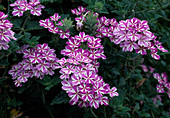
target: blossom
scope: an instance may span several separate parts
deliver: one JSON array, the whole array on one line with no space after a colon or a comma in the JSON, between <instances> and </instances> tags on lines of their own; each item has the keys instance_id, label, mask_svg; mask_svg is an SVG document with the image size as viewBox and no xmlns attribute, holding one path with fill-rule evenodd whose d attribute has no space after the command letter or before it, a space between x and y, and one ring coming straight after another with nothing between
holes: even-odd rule
<instances>
[{"instance_id":1,"label":"blossom","mask_svg":"<svg viewBox=\"0 0 170 118\"><path fill-rule=\"evenodd\" d=\"M80 95L78 87L73 87L72 89L68 91L68 96L72 99L70 101L71 105L73 105L77 103L80 97Z\"/></svg>"},{"instance_id":2,"label":"blossom","mask_svg":"<svg viewBox=\"0 0 170 118\"><path fill-rule=\"evenodd\" d=\"M99 103L100 100L100 97L95 94L92 95L92 100L90 102L90 106L95 108L96 110L99 106L100 101Z\"/></svg>"},{"instance_id":3,"label":"blossom","mask_svg":"<svg viewBox=\"0 0 170 118\"><path fill-rule=\"evenodd\" d=\"M8 43L4 41L0 40L0 50L5 49L3 50L7 50L9 47Z\"/></svg>"},{"instance_id":4,"label":"blossom","mask_svg":"<svg viewBox=\"0 0 170 118\"><path fill-rule=\"evenodd\" d=\"M34 48L29 48L29 46L24 46L22 49L25 51L20 51L21 55L22 53L24 54L23 57L24 58L22 62L19 62L16 66L15 64L9 72L8 72L12 77L13 80L14 78L15 85L18 87L23 85L21 84L27 82L29 78L31 78L35 76L37 78L43 79L44 75L53 75L55 69L59 68L59 67L55 53L55 50L49 48L48 44L44 43L45 44L39 44ZM47 56L48 55L50 56Z\"/></svg>"},{"instance_id":5,"label":"blossom","mask_svg":"<svg viewBox=\"0 0 170 118\"><path fill-rule=\"evenodd\" d=\"M164 93L164 87L161 85L157 85L156 88L157 88L157 92L160 93Z\"/></svg>"},{"instance_id":6,"label":"blossom","mask_svg":"<svg viewBox=\"0 0 170 118\"><path fill-rule=\"evenodd\" d=\"M7 18L9 16L7 15L6 15L2 12L0 12L0 20L3 20Z\"/></svg>"},{"instance_id":7,"label":"blossom","mask_svg":"<svg viewBox=\"0 0 170 118\"><path fill-rule=\"evenodd\" d=\"M39 0L29 0L29 2L26 1L28 0L17 0L12 4L10 4L11 7L15 7L12 9L15 11L12 12L13 16L18 16L19 17L24 15L22 14L26 11L30 10L30 13L33 15L40 16L41 14L42 9L46 8L42 5L41 5Z\"/></svg>"},{"instance_id":8,"label":"blossom","mask_svg":"<svg viewBox=\"0 0 170 118\"><path fill-rule=\"evenodd\" d=\"M18 76L17 80L24 83L28 81L27 77L28 79L30 77L29 74L23 71L20 73L18 73L19 78Z\"/></svg>"},{"instance_id":9,"label":"blossom","mask_svg":"<svg viewBox=\"0 0 170 118\"><path fill-rule=\"evenodd\" d=\"M146 65L141 65L142 68L144 72L148 72L148 69Z\"/></svg>"},{"instance_id":10,"label":"blossom","mask_svg":"<svg viewBox=\"0 0 170 118\"><path fill-rule=\"evenodd\" d=\"M116 96L120 95L116 92L117 88L115 87L114 87L109 91L109 93L111 97Z\"/></svg>"},{"instance_id":11,"label":"blossom","mask_svg":"<svg viewBox=\"0 0 170 118\"><path fill-rule=\"evenodd\" d=\"M69 38L70 34L69 35L70 31L69 30L63 31L61 28L61 31L60 29L58 33L60 36L60 38L65 39L65 38Z\"/></svg>"},{"instance_id":12,"label":"blossom","mask_svg":"<svg viewBox=\"0 0 170 118\"><path fill-rule=\"evenodd\" d=\"M12 9L14 9L13 13L12 11L13 16L19 16L17 17L23 16L24 10L20 9L22 8L16 7Z\"/></svg>"},{"instance_id":13,"label":"blossom","mask_svg":"<svg viewBox=\"0 0 170 118\"><path fill-rule=\"evenodd\" d=\"M170 83L170 81L169 83L167 77L168 77L166 73L164 71L162 74L161 72L161 76L159 73L153 73L153 76L156 80L157 78L157 80L159 84L159 85L156 86L157 92L160 93L167 93L169 98Z\"/></svg>"},{"instance_id":14,"label":"blossom","mask_svg":"<svg viewBox=\"0 0 170 118\"><path fill-rule=\"evenodd\" d=\"M60 14L56 13L52 16L50 16L51 20L53 21L57 21L62 17L58 15Z\"/></svg>"},{"instance_id":15,"label":"blossom","mask_svg":"<svg viewBox=\"0 0 170 118\"><path fill-rule=\"evenodd\" d=\"M36 68L39 70L41 70L42 73L47 73L49 68L50 68L50 63L45 61L46 60L42 60L41 63L37 64Z\"/></svg>"},{"instance_id":16,"label":"blossom","mask_svg":"<svg viewBox=\"0 0 170 118\"><path fill-rule=\"evenodd\" d=\"M76 35L75 38L81 42L83 42L88 41L86 40L90 37L87 35L85 35L85 32L79 32L79 35Z\"/></svg>"},{"instance_id":17,"label":"blossom","mask_svg":"<svg viewBox=\"0 0 170 118\"><path fill-rule=\"evenodd\" d=\"M95 92L99 95L97 96L102 96L105 92L106 94L106 90L104 88L104 83L102 82L97 82L95 83L94 84L94 88L93 86L94 92ZM112 96L111 95L111 97L112 97Z\"/></svg>"},{"instance_id":18,"label":"blossom","mask_svg":"<svg viewBox=\"0 0 170 118\"><path fill-rule=\"evenodd\" d=\"M65 56L67 56L67 60L66 58L62 58L56 61L58 62L61 69L59 72L61 73L60 79L61 77L62 81L62 89L66 91L66 92L70 98L70 102L68 102L72 105L78 104L79 107L89 107L87 106L93 107L97 109L101 103L101 105L108 105L108 97L104 95L109 93L110 89L109 85L105 83L102 77L97 74L99 66L99 62L97 62L97 59L101 58L106 60L106 56L104 54L103 46L102 46L100 38L96 38L92 36L85 34L85 32L79 32L79 34L74 36L69 37L67 42L65 43L67 44L65 48L60 52ZM112 89L112 97L117 96L118 96L118 92L117 94L116 89L116 88Z\"/></svg>"},{"instance_id":19,"label":"blossom","mask_svg":"<svg viewBox=\"0 0 170 118\"><path fill-rule=\"evenodd\" d=\"M55 34L59 34L60 36L60 38L65 39L65 38L69 38L70 37L70 33L69 29L64 28L63 26L64 20L64 19L61 21L58 20L62 17L57 13L56 13L52 16L49 17L51 18L47 18L44 20L40 20L39 22L40 26L44 26L43 27L48 29L48 31ZM61 27L59 27L60 25ZM61 28L62 26L63 28Z\"/></svg>"},{"instance_id":20,"label":"blossom","mask_svg":"<svg viewBox=\"0 0 170 118\"><path fill-rule=\"evenodd\" d=\"M5 49L3 50L7 50L9 47L8 43L12 40L10 39L16 40L16 38L14 36L15 33L10 29L14 26L12 25L14 24L10 23L10 21L6 19L8 16L9 15L6 15L2 12L0 12L0 50Z\"/></svg>"},{"instance_id":21,"label":"blossom","mask_svg":"<svg viewBox=\"0 0 170 118\"><path fill-rule=\"evenodd\" d=\"M156 36L151 32L147 21L144 20L142 21L136 18L131 18L133 19L121 20L119 23L113 30L113 33L109 36L111 41L118 45L119 43L123 51L128 51L132 52L135 48L136 53L138 53L142 55L146 55L147 54L147 50L149 50L151 51L151 55L154 59L159 60L160 58L161 57L157 54L158 50L163 51L161 52L165 52L169 51L165 49L164 48L159 41L156 41ZM104 25L104 29L107 29L106 25ZM104 31L104 36L106 36L105 32ZM115 23L116 25L116 22Z\"/></svg>"},{"instance_id":22,"label":"blossom","mask_svg":"<svg viewBox=\"0 0 170 118\"><path fill-rule=\"evenodd\" d=\"M36 53L32 53L34 54L29 56L29 61L30 59L31 63L41 63L42 58L41 60L42 55L38 53L34 52Z\"/></svg>"}]
</instances>

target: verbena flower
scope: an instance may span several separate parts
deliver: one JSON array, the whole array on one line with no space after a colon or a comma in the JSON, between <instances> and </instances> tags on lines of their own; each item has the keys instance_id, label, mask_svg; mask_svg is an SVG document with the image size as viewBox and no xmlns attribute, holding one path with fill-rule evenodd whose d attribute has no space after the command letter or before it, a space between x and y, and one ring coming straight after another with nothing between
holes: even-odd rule
<instances>
[{"instance_id":1,"label":"verbena flower","mask_svg":"<svg viewBox=\"0 0 170 118\"><path fill-rule=\"evenodd\" d=\"M96 38L92 36L86 35L85 32L79 32L79 35L77 35L73 37L69 37L67 42L65 43L67 44L65 48L60 53L69 58L65 59L67 58L61 58L61 59L57 61L60 65L61 70L60 71L61 75L60 77L62 80L62 89L66 91L66 92L70 98L70 102L68 102L72 105L78 104L79 107L89 107L87 106L93 107L97 109L100 105L108 105L109 99L106 95L107 94L111 96L111 97L118 96L118 93L115 91L118 90L114 87L112 88L111 89L109 85L105 83L102 77L97 74L99 66L99 62L97 62L97 59L102 58L102 59L106 59L103 48L104 48L101 44L101 40L100 38ZM74 12L78 15L77 11Z\"/></svg>"},{"instance_id":2,"label":"verbena flower","mask_svg":"<svg viewBox=\"0 0 170 118\"><path fill-rule=\"evenodd\" d=\"M22 14L26 11L30 10L30 13L33 15L40 16L41 14L42 9L46 8L42 5L41 5L39 0L29 0L29 2L26 1L28 0L17 0L12 4L10 4L11 7L15 7L12 9L15 11L12 12L13 16L18 16L19 17L24 15Z\"/></svg>"},{"instance_id":3,"label":"verbena flower","mask_svg":"<svg viewBox=\"0 0 170 118\"><path fill-rule=\"evenodd\" d=\"M153 99L152 97L153 103L157 106L155 107L159 107L159 105L157 103L158 99L161 103L162 100L161 95L159 95L155 96Z\"/></svg>"},{"instance_id":4,"label":"verbena flower","mask_svg":"<svg viewBox=\"0 0 170 118\"><path fill-rule=\"evenodd\" d=\"M37 78L43 79L44 75L53 75L54 73L53 71L58 68L59 68L59 66L57 62L58 59L56 57L55 50L49 48L48 44L44 43L45 44L39 44L34 48L30 48L27 46L23 47L23 50L25 51L21 51L19 52L24 54L23 58L24 58L22 62L19 62L16 66L15 64L9 72L9 73L12 77L12 79L14 79L15 84L17 87L22 86L22 83L24 83L28 81L28 78L36 77Z\"/></svg>"},{"instance_id":5,"label":"verbena flower","mask_svg":"<svg viewBox=\"0 0 170 118\"><path fill-rule=\"evenodd\" d=\"M167 93L169 98L170 98L170 91L169 93L170 89L170 82L168 82L168 78L166 77L168 77L166 73L164 71L162 74L161 72L161 76L159 73L153 73L153 76L156 80L157 78L157 80L159 84L159 85L156 86L158 94L159 93Z\"/></svg>"},{"instance_id":6,"label":"verbena flower","mask_svg":"<svg viewBox=\"0 0 170 118\"><path fill-rule=\"evenodd\" d=\"M12 25L14 24L10 23L10 21L6 19L8 16L9 15L6 15L2 12L0 12L0 50L5 49L3 50L7 50L9 47L9 45L8 44L11 39L16 40L16 38L14 36L15 33L10 29L14 26Z\"/></svg>"},{"instance_id":7,"label":"verbena flower","mask_svg":"<svg viewBox=\"0 0 170 118\"><path fill-rule=\"evenodd\" d=\"M118 25L112 33L113 33L113 36L110 36L111 41L115 43L116 44L120 44L122 48L123 51L131 51L135 50L137 54L138 53L145 55L148 53L145 51L149 50L151 51L151 55L154 59L159 60L160 56L156 53L158 53L158 50L165 52L169 51L167 50L165 50L159 41L156 41L156 37L153 33L149 31L150 29L147 21L144 20L142 21L136 18L131 18L133 19L128 19L125 21L121 20Z\"/></svg>"},{"instance_id":8,"label":"verbena flower","mask_svg":"<svg viewBox=\"0 0 170 118\"><path fill-rule=\"evenodd\" d=\"M51 17L44 20L40 20L39 22L41 27L42 25L43 27L48 29L48 31L55 34L59 34L60 36L60 38L65 39L65 38L69 38L70 37L70 33L69 29L64 29L60 27L63 27L64 20L63 18L62 22L58 20L62 17L57 13L56 12L53 16L49 16Z\"/></svg>"}]
</instances>

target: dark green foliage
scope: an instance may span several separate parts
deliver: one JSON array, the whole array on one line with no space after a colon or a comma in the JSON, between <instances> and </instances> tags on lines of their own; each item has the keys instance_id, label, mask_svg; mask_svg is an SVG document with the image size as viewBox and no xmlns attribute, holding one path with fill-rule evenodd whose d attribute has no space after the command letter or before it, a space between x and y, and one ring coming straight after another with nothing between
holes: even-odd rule
<instances>
[{"instance_id":1,"label":"dark green foliage","mask_svg":"<svg viewBox=\"0 0 170 118\"><path fill-rule=\"evenodd\" d=\"M70 118L91 118L95 117L102 118L169 118L169 113L170 103L167 94L158 94L156 90L157 81L152 75L148 76L142 70L141 65L144 57L143 64L155 68L155 72L161 73L165 71L170 79L170 52L163 53L161 52L157 52L162 56L159 61L153 59L150 54L142 56L133 52L122 52L121 48L113 43L112 44L108 38L102 38L102 42L107 60L99 60L100 62L99 75L103 77L104 81L108 83L111 87L114 86L118 89L119 96L109 99L109 106L100 106L99 109L84 108L80 108L77 106L72 106L68 104L70 99L68 96L61 88L61 83L60 75L56 69L54 76L45 76L43 80L32 78L20 88L15 88L12 78L8 73L12 66L23 60L22 59L23 54L17 54L15 50L19 50L24 45L28 44L33 47L38 44L47 43L52 48L56 50L56 54L58 58L64 57L59 53L65 47L66 39L62 39L56 34L49 33L47 29L39 26L39 20L48 18L55 13L59 13L64 20L65 18L64 27L59 27L62 29L69 29L72 36L77 35L78 31L75 27L75 17L70 10L82 5L93 12L87 14L82 31L89 35L95 35L96 26L95 26L97 17L93 17L93 13L97 12L100 13L100 17L105 16L108 18L114 18L118 21L136 17L139 19L148 21L151 31L156 35L158 39L169 52L170 50L170 30L169 25L170 17L170 2L167 0L40 0L42 4L46 7L43 11L43 15L39 17L33 16L28 13L24 13L24 16L20 17L13 17L11 13L12 9L8 4L14 2L14 0L7 1L3 0L0 4L0 10L1 10L9 15L8 19L14 24L12 29L15 33L16 41L12 40L9 42L10 48L6 51L0 49L0 118L14 118L11 112L14 108L24 113L21 118L31 117L29 118L56 118L60 116ZM161 95L162 101L158 100L155 105L152 99L158 95Z\"/></svg>"}]
</instances>

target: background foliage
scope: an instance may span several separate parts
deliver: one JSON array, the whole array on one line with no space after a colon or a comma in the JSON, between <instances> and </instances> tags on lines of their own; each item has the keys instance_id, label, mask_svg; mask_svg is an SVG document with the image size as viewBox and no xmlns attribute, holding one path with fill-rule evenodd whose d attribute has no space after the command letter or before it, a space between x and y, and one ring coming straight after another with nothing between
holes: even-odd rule
<instances>
[{"instance_id":1,"label":"background foliage","mask_svg":"<svg viewBox=\"0 0 170 118\"><path fill-rule=\"evenodd\" d=\"M39 43L48 43L50 47L56 50L57 57L63 57L60 54L61 49L64 49L66 40L63 40L39 26L39 20L44 19L55 13L59 13L62 17L74 22L74 17L71 13L71 9L77 8L79 6L83 6L90 10L100 13L100 16L105 16L108 18L115 18L119 21L124 19L136 17L142 20L148 20L151 31L157 36L159 41L162 42L164 47L170 51L170 28L168 27L170 12L170 2L167 0L41 0L42 4L46 7L43 11L42 16L38 17L34 16L30 16L26 13L21 18L13 17L11 13L12 9L8 6L15 1L13 0L7 1L3 0L0 0L0 10L8 14L9 15L9 19L14 25L13 29L16 33L15 37L19 40L10 42L10 48L6 51L0 51L0 118L14 118L14 116L21 116L21 118L35 118L39 117L44 118L53 118L59 116L70 118L78 118L82 117L87 118L93 117L110 118L125 118L130 117L134 118L138 117L147 118L168 118L169 114L169 97L165 94L161 94L162 101L158 100L156 104L154 104L152 99L157 95L156 88L157 82L152 76L146 76L141 67L142 62L146 65L153 67L157 73L166 72L170 78L169 70L170 72L170 53L159 53L162 58L158 61L154 60L149 54L145 56L141 56L135 53L126 52L122 52L120 47L112 43L106 38L102 39L105 50L105 54L108 60L100 60L99 75L103 77L105 81L111 85L109 86L116 86L120 95L111 99L110 100L109 106L101 106L97 110L89 108L80 108L77 106L72 106L68 103L69 99L66 93L61 88L60 80L58 70L54 76L45 76L43 80L35 79L29 79L29 81L20 88L15 87L10 75L8 75L9 69L15 64L21 61L22 55L15 53L18 50L25 44L30 44L32 47ZM74 27L71 30L71 35L78 34ZM86 28L91 27L87 22ZM84 30L88 33L88 30Z\"/></svg>"}]
</instances>

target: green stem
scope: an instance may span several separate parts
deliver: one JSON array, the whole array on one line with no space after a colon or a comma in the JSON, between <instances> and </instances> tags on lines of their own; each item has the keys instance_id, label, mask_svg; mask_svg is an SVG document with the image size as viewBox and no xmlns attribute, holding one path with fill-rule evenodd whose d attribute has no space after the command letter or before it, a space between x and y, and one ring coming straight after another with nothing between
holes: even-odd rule
<instances>
[{"instance_id":1,"label":"green stem","mask_svg":"<svg viewBox=\"0 0 170 118\"><path fill-rule=\"evenodd\" d=\"M44 93L43 89L39 86L40 88L42 97L42 101L45 106L45 107L49 113L51 117L51 118L55 118L54 117L52 113L46 105L46 102Z\"/></svg>"},{"instance_id":2,"label":"green stem","mask_svg":"<svg viewBox=\"0 0 170 118\"><path fill-rule=\"evenodd\" d=\"M28 14L21 28L21 31L18 33L21 34L24 30L25 26L27 22L30 17L30 14Z\"/></svg>"},{"instance_id":3,"label":"green stem","mask_svg":"<svg viewBox=\"0 0 170 118\"><path fill-rule=\"evenodd\" d=\"M126 58L129 60L133 60L141 56L140 54L136 56L131 58Z\"/></svg>"},{"instance_id":4,"label":"green stem","mask_svg":"<svg viewBox=\"0 0 170 118\"><path fill-rule=\"evenodd\" d=\"M104 118L107 118L106 111L106 107L104 105Z\"/></svg>"},{"instance_id":5,"label":"green stem","mask_svg":"<svg viewBox=\"0 0 170 118\"><path fill-rule=\"evenodd\" d=\"M51 111L47 108L47 110L49 113L51 117L51 118L55 118L54 117Z\"/></svg>"},{"instance_id":6,"label":"green stem","mask_svg":"<svg viewBox=\"0 0 170 118\"><path fill-rule=\"evenodd\" d=\"M170 5L170 2L168 2L168 3L161 7L157 9L148 9L136 12L137 13L145 12L152 11L159 11L160 9L164 9Z\"/></svg>"},{"instance_id":7,"label":"green stem","mask_svg":"<svg viewBox=\"0 0 170 118\"><path fill-rule=\"evenodd\" d=\"M170 52L164 52L162 53L158 54L161 55L170 54Z\"/></svg>"},{"instance_id":8,"label":"green stem","mask_svg":"<svg viewBox=\"0 0 170 118\"><path fill-rule=\"evenodd\" d=\"M91 113L92 113L95 118L98 118L96 114L94 112L92 108L90 108Z\"/></svg>"},{"instance_id":9,"label":"green stem","mask_svg":"<svg viewBox=\"0 0 170 118\"><path fill-rule=\"evenodd\" d=\"M8 0L8 12L7 13L9 17L10 14L10 0Z\"/></svg>"},{"instance_id":10,"label":"green stem","mask_svg":"<svg viewBox=\"0 0 170 118\"><path fill-rule=\"evenodd\" d=\"M6 69L2 77L4 78L8 69L8 67L6 67ZM8 55L7 57L7 62L8 60Z\"/></svg>"},{"instance_id":11,"label":"green stem","mask_svg":"<svg viewBox=\"0 0 170 118\"><path fill-rule=\"evenodd\" d=\"M161 18L170 22L170 19L169 19L165 17L161 17Z\"/></svg>"},{"instance_id":12,"label":"green stem","mask_svg":"<svg viewBox=\"0 0 170 118\"><path fill-rule=\"evenodd\" d=\"M136 2L132 10L132 16L135 16L135 8L136 8L138 4L138 0L136 0Z\"/></svg>"},{"instance_id":13,"label":"green stem","mask_svg":"<svg viewBox=\"0 0 170 118\"><path fill-rule=\"evenodd\" d=\"M128 73L123 82L122 82L117 86L119 87L126 81L129 79L131 74L132 74L136 67L132 68L134 69L130 69L132 70Z\"/></svg>"},{"instance_id":14,"label":"green stem","mask_svg":"<svg viewBox=\"0 0 170 118\"><path fill-rule=\"evenodd\" d=\"M44 93L41 86L39 85L41 84L37 84L37 88L38 88L42 99L41 99L43 103L44 106L46 103Z\"/></svg>"}]
</instances>

